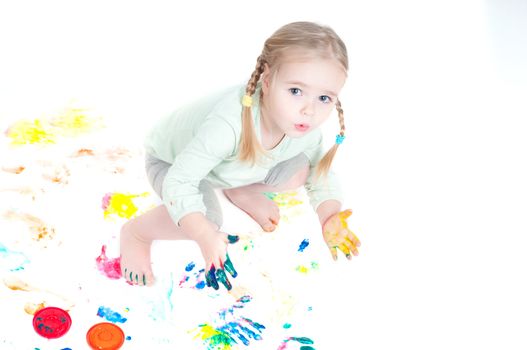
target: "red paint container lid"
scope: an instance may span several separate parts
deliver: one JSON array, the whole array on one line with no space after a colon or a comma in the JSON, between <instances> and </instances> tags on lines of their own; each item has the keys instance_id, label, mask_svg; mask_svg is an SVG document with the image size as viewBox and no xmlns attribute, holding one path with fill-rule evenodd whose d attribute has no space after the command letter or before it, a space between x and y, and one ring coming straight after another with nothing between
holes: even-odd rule
<instances>
[{"instance_id":1,"label":"red paint container lid","mask_svg":"<svg viewBox=\"0 0 527 350\"><path fill-rule=\"evenodd\" d=\"M72 322L68 312L58 307L46 307L34 313L33 323L33 327L36 332L43 337L50 339L58 338L67 333L71 326Z\"/></svg>"},{"instance_id":2,"label":"red paint container lid","mask_svg":"<svg viewBox=\"0 0 527 350\"><path fill-rule=\"evenodd\" d=\"M117 350L123 345L125 338L124 332L116 325L112 323L102 322L95 325L91 327L87 333L86 338L88 343L92 349L97 350Z\"/></svg>"}]
</instances>

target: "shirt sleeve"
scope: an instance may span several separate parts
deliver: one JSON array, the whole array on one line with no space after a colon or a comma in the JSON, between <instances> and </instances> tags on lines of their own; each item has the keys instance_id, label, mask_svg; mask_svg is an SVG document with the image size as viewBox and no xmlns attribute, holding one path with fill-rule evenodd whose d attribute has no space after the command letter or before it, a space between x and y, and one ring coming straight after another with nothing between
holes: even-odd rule
<instances>
[{"instance_id":1,"label":"shirt sleeve","mask_svg":"<svg viewBox=\"0 0 527 350\"><path fill-rule=\"evenodd\" d=\"M310 161L310 171L305 186L306 191L313 209L316 211L319 205L324 201L332 199L342 202L343 199L341 187L340 183L335 173L330 169L326 177L321 176L317 179L315 179L317 164L324 155L322 134L320 132L312 146L308 147L304 152Z\"/></svg>"},{"instance_id":2,"label":"shirt sleeve","mask_svg":"<svg viewBox=\"0 0 527 350\"><path fill-rule=\"evenodd\" d=\"M191 140L176 157L164 180L162 193L164 202L173 221L178 225L181 218L192 212L199 212L206 213L206 208L203 202L203 197L198 188L200 181L215 167L225 159L234 154L236 143L236 134L232 126L222 118L212 117L205 120Z\"/></svg>"}]
</instances>

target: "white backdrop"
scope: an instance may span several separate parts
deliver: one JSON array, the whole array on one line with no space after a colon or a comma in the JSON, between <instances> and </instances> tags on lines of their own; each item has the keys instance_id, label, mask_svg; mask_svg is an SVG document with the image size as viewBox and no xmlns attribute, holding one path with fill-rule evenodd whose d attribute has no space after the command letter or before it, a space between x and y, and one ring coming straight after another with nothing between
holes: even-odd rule
<instances>
[{"instance_id":1,"label":"white backdrop","mask_svg":"<svg viewBox=\"0 0 527 350\"><path fill-rule=\"evenodd\" d=\"M526 254L527 232L526 108L527 78L527 4L521 1L465 1L347 1L270 1L208 1L194 2L128 1L0 2L0 127L4 130L11 121L58 109L73 100L95 108L140 142L145 127L178 105L213 90L248 80L264 41L278 27L294 20L309 20L331 25L348 45L351 71L341 98L346 114L348 137L339 153L336 166L344 182L348 206L355 211L350 223L364 244L352 274L338 277L323 316L338 321L322 332L332 332L339 349L474 349L478 348L525 349L527 320ZM323 127L331 140L338 127L336 123Z\"/></svg>"}]
</instances>

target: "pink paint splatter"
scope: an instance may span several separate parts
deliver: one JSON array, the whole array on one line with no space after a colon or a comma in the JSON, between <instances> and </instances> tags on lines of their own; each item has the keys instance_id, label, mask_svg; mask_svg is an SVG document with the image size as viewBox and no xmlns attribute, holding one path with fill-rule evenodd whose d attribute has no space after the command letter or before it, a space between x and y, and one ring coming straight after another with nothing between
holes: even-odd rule
<instances>
[{"instance_id":1,"label":"pink paint splatter","mask_svg":"<svg viewBox=\"0 0 527 350\"><path fill-rule=\"evenodd\" d=\"M121 274L120 257L118 258L109 259L106 255L106 245L103 245L101 249L101 254L96 258L96 262L98 270L107 277L111 279L121 279Z\"/></svg>"}]
</instances>

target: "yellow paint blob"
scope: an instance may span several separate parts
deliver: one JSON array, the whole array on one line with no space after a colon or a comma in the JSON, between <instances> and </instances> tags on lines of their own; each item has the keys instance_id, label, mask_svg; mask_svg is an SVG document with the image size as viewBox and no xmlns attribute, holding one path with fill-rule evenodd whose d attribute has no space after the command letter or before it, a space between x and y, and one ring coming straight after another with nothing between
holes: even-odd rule
<instances>
[{"instance_id":1,"label":"yellow paint blob","mask_svg":"<svg viewBox=\"0 0 527 350\"><path fill-rule=\"evenodd\" d=\"M7 137L11 138L11 145L37 144L51 144L55 143L56 136L51 127L44 121L44 122L38 119L32 120L34 121L22 120L17 122L7 129Z\"/></svg>"},{"instance_id":2,"label":"yellow paint blob","mask_svg":"<svg viewBox=\"0 0 527 350\"><path fill-rule=\"evenodd\" d=\"M79 134L86 133L101 127L101 123L99 119L91 117L86 109L78 108L67 108L64 113L57 116L52 119L51 124L57 128L60 129L59 132L64 135L71 136L75 136Z\"/></svg>"},{"instance_id":3,"label":"yellow paint blob","mask_svg":"<svg viewBox=\"0 0 527 350\"><path fill-rule=\"evenodd\" d=\"M148 196L149 195L148 191L140 194L133 194L115 193L107 194L103 200L104 217L107 218L112 215L115 215L120 217L129 219L137 213L138 209L134 202L135 198Z\"/></svg>"}]
</instances>

